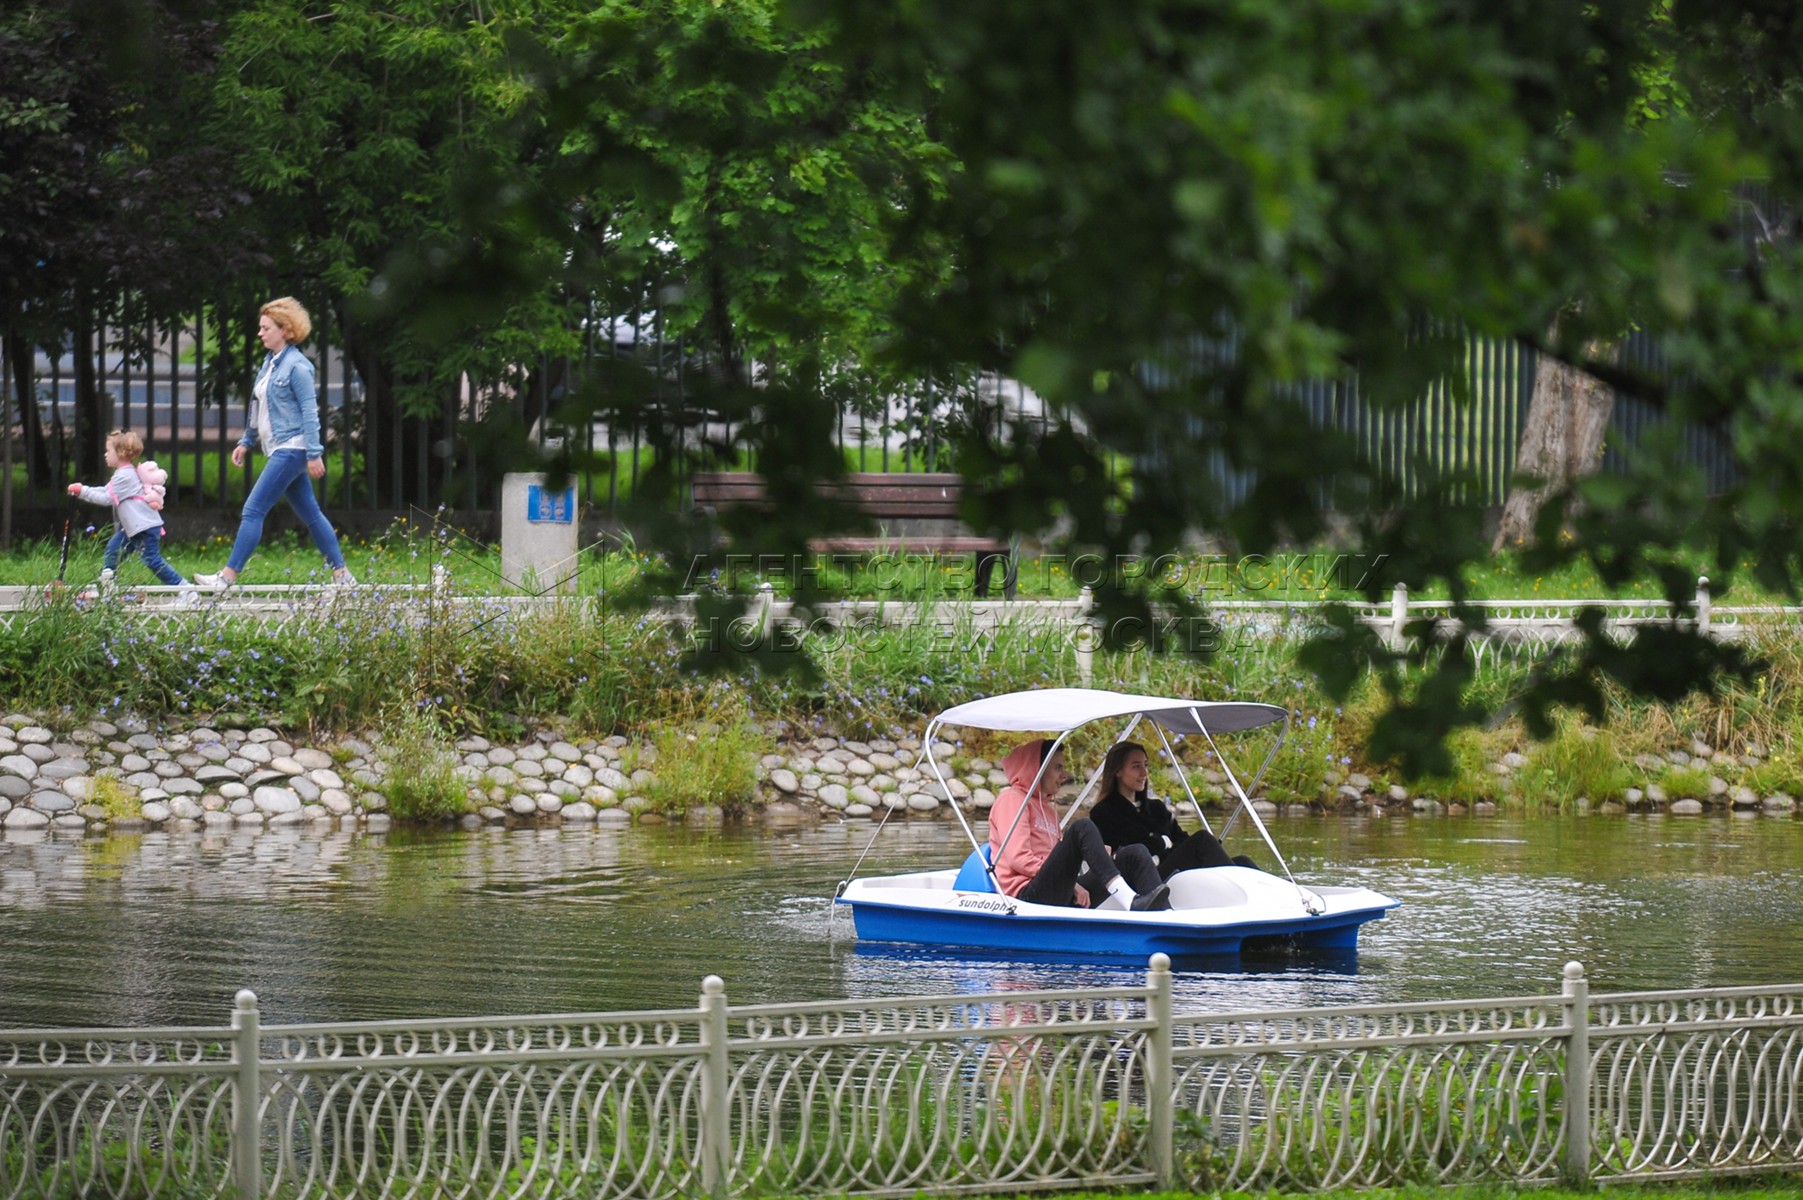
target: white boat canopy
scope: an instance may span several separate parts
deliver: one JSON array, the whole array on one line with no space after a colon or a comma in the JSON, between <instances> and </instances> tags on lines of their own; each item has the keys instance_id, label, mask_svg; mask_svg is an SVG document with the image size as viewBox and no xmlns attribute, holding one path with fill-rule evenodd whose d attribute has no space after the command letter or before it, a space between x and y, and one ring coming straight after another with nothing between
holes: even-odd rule
<instances>
[{"instance_id":1,"label":"white boat canopy","mask_svg":"<svg viewBox=\"0 0 1803 1200\"><path fill-rule=\"evenodd\" d=\"M1082 688L1045 688L981 698L943 711L932 724L1012 732L1067 732L1094 721L1138 715L1153 721L1171 734L1214 734L1244 731L1285 720L1286 711L1282 706L1253 702L1200 701Z\"/></svg>"},{"instance_id":2,"label":"white boat canopy","mask_svg":"<svg viewBox=\"0 0 1803 1200\"><path fill-rule=\"evenodd\" d=\"M946 798L953 795L933 749L938 729L949 726L1021 733L1055 733L1061 745L1072 731L1095 721L1132 718L1120 737L1126 737L1144 719L1158 727L1167 752L1176 760L1167 736L1199 734L1206 739L1240 805L1220 835L1224 836L1240 812L1246 813L1291 883L1302 893L1305 909L1316 912L1319 901L1297 883L1246 792L1214 741L1217 734L1240 732L1282 722L1287 734L1289 713L1284 707L1260 702L1194 700L1081 688L1045 688L985 697L946 710L928 722L926 760ZM1063 820L1067 825L1097 785L1104 764L1099 763ZM1179 763L1178 776L1204 830L1213 831ZM951 806L976 851L983 847L955 799ZM1284 739L1281 735L1269 750L1252 784L1255 790ZM1012 824L1000 844L1005 847L1015 831ZM1016 811L1015 826L1025 811L1024 807Z\"/></svg>"}]
</instances>

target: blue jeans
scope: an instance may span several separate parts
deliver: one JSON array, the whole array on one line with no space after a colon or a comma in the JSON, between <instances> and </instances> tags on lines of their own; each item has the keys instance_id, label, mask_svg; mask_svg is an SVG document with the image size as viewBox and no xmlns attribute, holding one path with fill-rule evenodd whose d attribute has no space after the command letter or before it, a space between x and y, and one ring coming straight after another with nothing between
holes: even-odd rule
<instances>
[{"instance_id":1,"label":"blue jeans","mask_svg":"<svg viewBox=\"0 0 1803 1200\"><path fill-rule=\"evenodd\" d=\"M106 567L113 570L119 556L141 555L145 565L164 585L177 586L185 584L187 580L162 558L160 551L160 536L156 527L126 538L122 531L115 533L107 548Z\"/></svg>"},{"instance_id":2,"label":"blue jeans","mask_svg":"<svg viewBox=\"0 0 1803 1200\"><path fill-rule=\"evenodd\" d=\"M318 504L307 469L307 459L305 450L277 450L268 457L263 471L255 482L242 510L241 521L227 565L235 574L241 573L260 541L265 519L278 500L285 498L302 520L329 567L336 571L346 565L333 528Z\"/></svg>"}]
</instances>

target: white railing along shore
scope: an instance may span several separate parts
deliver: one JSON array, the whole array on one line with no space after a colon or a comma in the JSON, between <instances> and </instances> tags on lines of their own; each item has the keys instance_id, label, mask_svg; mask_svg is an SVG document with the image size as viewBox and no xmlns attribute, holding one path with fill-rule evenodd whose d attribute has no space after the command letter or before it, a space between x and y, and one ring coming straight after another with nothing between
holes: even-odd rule
<instances>
[{"instance_id":1,"label":"white railing along shore","mask_svg":"<svg viewBox=\"0 0 1803 1200\"><path fill-rule=\"evenodd\" d=\"M691 1010L263 1026L256 996L241 991L229 1025L201 1028L0 1030L0 1197L387 1196L723 1197L754 1194L891 1196L1135 1185L1215 1191L1561 1180L1571 1183L1688 1178L1803 1168L1803 985L1590 996L1582 967L1569 964L1557 995L1222 1014L1173 1014L1169 961L1155 955L1143 986L733 1007L713 976Z\"/></svg>"},{"instance_id":2,"label":"white railing along shore","mask_svg":"<svg viewBox=\"0 0 1803 1200\"><path fill-rule=\"evenodd\" d=\"M816 603L803 611L766 584L716 634L748 648L774 641L880 636L884 630L926 628L977 654L986 653L1001 632L1051 640L1045 648L1073 652L1084 675L1099 645L1150 645L1155 632L1144 619L1127 619L1105 630L1087 588L1074 598L1053 600L958 599L910 600L854 599ZM276 629L329 616L341 605L385 604L485 626L497 620L517 622L549 610L576 610L592 618L608 614L607 597L553 592L494 595L459 594L442 568L434 566L430 582L335 587L327 585L240 585L220 593L184 594L184 589L153 586L122 588L112 596L91 595L77 603L151 621L230 618ZM1721 606L1713 604L1707 578L1700 578L1688 614L1665 600L1483 600L1471 605L1485 615L1484 627L1467 630L1477 659L1530 658L1579 638L1581 613L1594 608L1604 631L1624 641L1646 626L1683 624L1719 640L1743 640L1758 630L1794 628L1803 622L1803 606ZM1154 615L1162 636L1222 649L1306 634L1320 625L1327 601L1195 598L1198 616ZM1414 598L1399 583L1387 603L1354 602L1347 606L1391 648L1407 645L1413 624L1426 621L1456 622L1450 600ZM48 611L43 586L0 586L0 632ZM696 620L696 596L666 598L642 614L645 619L692 626Z\"/></svg>"}]
</instances>

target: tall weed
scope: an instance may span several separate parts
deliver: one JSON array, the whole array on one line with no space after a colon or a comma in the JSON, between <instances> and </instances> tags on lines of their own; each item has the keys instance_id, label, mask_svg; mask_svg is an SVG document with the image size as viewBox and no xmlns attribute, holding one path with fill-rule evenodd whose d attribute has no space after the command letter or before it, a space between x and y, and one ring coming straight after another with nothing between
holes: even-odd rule
<instances>
[{"instance_id":1,"label":"tall weed","mask_svg":"<svg viewBox=\"0 0 1803 1200\"><path fill-rule=\"evenodd\" d=\"M1526 763L1514 778L1520 797L1537 807L1572 808L1581 797L1599 801L1621 797L1636 779L1613 733L1588 727L1574 717L1563 718L1552 738L1529 749Z\"/></svg>"},{"instance_id":2,"label":"tall weed","mask_svg":"<svg viewBox=\"0 0 1803 1200\"><path fill-rule=\"evenodd\" d=\"M650 732L650 743L656 755L656 772L644 795L655 811L677 814L708 805L734 809L752 800L756 787L755 767L759 758L774 748L769 738L747 719L742 703L736 703L728 688L721 686L712 697L704 717L655 726Z\"/></svg>"},{"instance_id":3,"label":"tall weed","mask_svg":"<svg viewBox=\"0 0 1803 1200\"><path fill-rule=\"evenodd\" d=\"M427 707L407 706L382 726L380 742L384 768L383 790L393 819L411 824L447 821L469 810L470 804L467 786L456 774L457 758L436 716Z\"/></svg>"}]
</instances>

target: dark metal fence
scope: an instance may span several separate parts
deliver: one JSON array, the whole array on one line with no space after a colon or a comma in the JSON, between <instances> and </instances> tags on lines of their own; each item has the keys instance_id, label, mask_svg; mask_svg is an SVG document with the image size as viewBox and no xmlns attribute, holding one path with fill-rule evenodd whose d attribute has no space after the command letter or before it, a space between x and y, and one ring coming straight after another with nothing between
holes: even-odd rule
<instances>
[{"instance_id":1,"label":"dark metal fence","mask_svg":"<svg viewBox=\"0 0 1803 1200\"><path fill-rule=\"evenodd\" d=\"M318 369L330 475L323 486L335 520L368 526L412 507L482 513L498 503L500 474L521 464L502 429L508 426L542 448L554 436L572 437L601 456L578 480L585 504L611 515L650 463L643 425L592 419L573 429L558 423L563 403L587 373L623 357L649 368L654 404L665 419L705 433L709 420L695 397L711 366L703 353L665 334L654 318L590 314L580 356L520 366L493 380L468 380L430 416L409 415L392 403L375 405L325 304L307 349ZM263 349L254 339L254 307L220 308L178 324L130 323L96 328L84 352L73 336L21 353L15 340L0 368L8 399L0 468L12 479L10 511L54 510L68 480L100 478L99 440L107 429L126 426L143 434L147 454L169 470L171 491L180 507L230 518L247 494L252 472L230 466L229 455L243 428L249 386ZM1460 387L1444 379L1406 407L1378 406L1361 397L1356 380L1299 384L1296 395L1311 421L1343 432L1358 451L1406 486L1421 469L1464 475L1467 503L1502 504L1533 387L1535 355L1518 344L1472 337ZM836 434L851 470L943 470L948 423L980 411L993 421L1038 424L1050 419L1032 393L1017 383L992 377L925 379L890 396L866 396L843 404ZM1718 491L1733 480L1733 462L1721 437L1707 430L1686 430L1687 449ZM1631 444L1664 419L1652 406L1627 396L1616 398L1612 438ZM1250 490L1250 479L1220 461L1216 470L1230 501ZM1629 339L1624 353L1636 366L1657 367L1656 347L1639 337ZM1604 469L1621 470L1620 454L1610 451ZM98 394L82 404L83 378Z\"/></svg>"},{"instance_id":2,"label":"dark metal fence","mask_svg":"<svg viewBox=\"0 0 1803 1200\"><path fill-rule=\"evenodd\" d=\"M426 416L382 400L356 368L328 305L309 303L317 324L304 349L317 367L329 476L320 486L336 521L353 525L383 522L412 508L479 513L498 505L501 475L521 467L557 439L575 439L596 464L577 480L585 504L610 515L637 486L653 455L645 423L595 418L572 422L565 407L573 392L606 364L625 359L644 369L656 418L695 437L722 432L705 407L709 357L681 339L666 336L654 316L589 314L580 355L517 365L492 378L467 377ZM249 492L252 470L230 466L230 455L245 427L251 382L264 352L254 336L254 306L220 306L181 323L121 322L34 346L1 340L0 478L11 479L9 512L41 514L64 504L63 488L72 480L99 480L103 437L112 428L130 428L144 437L145 454L169 470L171 496L185 516L207 511L228 520ZM1013 381L969 377L926 381L890 397L868 397L844 407L835 431L850 470L945 470L945 422L979 400L997 420L1044 421L1035 396Z\"/></svg>"}]
</instances>

